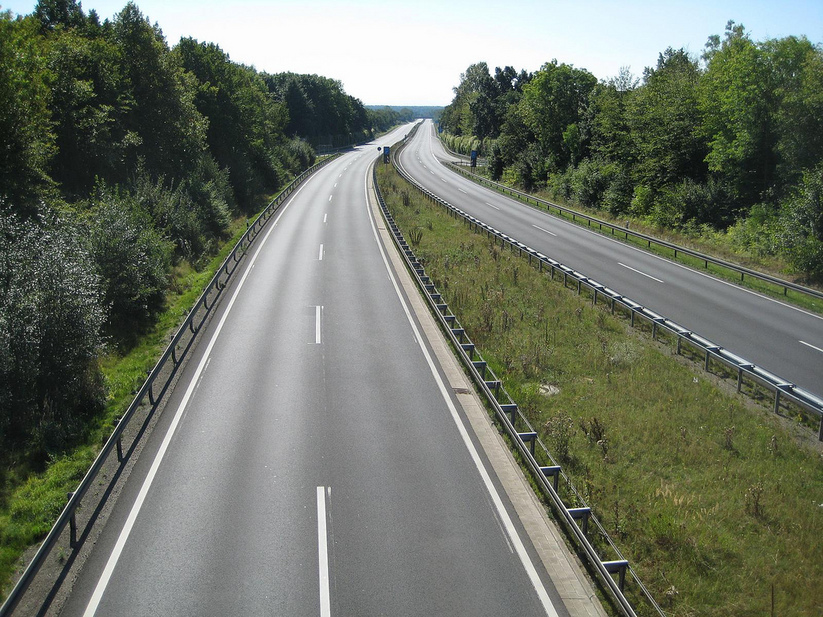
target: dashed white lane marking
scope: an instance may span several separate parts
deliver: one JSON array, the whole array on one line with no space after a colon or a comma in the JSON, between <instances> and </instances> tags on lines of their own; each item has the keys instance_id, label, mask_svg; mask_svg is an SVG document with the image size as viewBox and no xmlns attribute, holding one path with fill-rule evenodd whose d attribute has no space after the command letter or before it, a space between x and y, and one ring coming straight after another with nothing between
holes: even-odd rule
<instances>
[{"instance_id":1,"label":"dashed white lane marking","mask_svg":"<svg viewBox=\"0 0 823 617\"><path fill-rule=\"evenodd\" d=\"M488 206L489 206L494 209L499 211L500 209L500 208L490 203L486 202L484 203Z\"/></svg>"},{"instance_id":2,"label":"dashed white lane marking","mask_svg":"<svg viewBox=\"0 0 823 617\"><path fill-rule=\"evenodd\" d=\"M321 243L319 247L319 249L318 260L321 261L323 260L323 251L324 245Z\"/></svg>"},{"instance_id":3,"label":"dashed white lane marking","mask_svg":"<svg viewBox=\"0 0 823 617\"><path fill-rule=\"evenodd\" d=\"M813 349L819 352L823 353L823 348L818 347L807 342L800 340L799 342L804 345Z\"/></svg>"},{"instance_id":4,"label":"dashed white lane marking","mask_svg":"<svg viewBox=\"0 0 823 617\"><path fill-rule=\"evenodd\" d=\"M543 228L536 225L531 226L545 233L555 237L558 235L548 230Z\"/></svg>"},{"instance_id":5,"label":"dashed white lane marking","mask_svg":"<svg viewBox=\"0 0 823 617\"><path fill-rule=\"evenodd\" d=\"M648 278L660 283L664 283L664 281L641 271L624 264L620 262L617 262L619 266L623 267L641 275Z\"/></svg>"},{"instance_id":6,"label":"dashed white lane marking","mask_svg":"<svg viewBox=\"0 0 823 617\"><path fill-rule=\"evenodd\" d=\"M325 487L317 486L318 542L319 574L320 617L331 617L330 602L329 565L328 552L328 542Z\"/></svg>"}]
</instances>

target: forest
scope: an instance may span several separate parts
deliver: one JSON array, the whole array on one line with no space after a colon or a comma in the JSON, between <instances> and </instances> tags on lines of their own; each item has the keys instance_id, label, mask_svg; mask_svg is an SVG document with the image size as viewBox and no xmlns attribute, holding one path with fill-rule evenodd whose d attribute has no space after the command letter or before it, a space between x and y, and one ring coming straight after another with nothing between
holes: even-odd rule
<instances>
[{"instance_id":1,"label":"forest","mask_svg":"<svg viewBox=\"0 0 823 617\"><path fill-rule=\"evenodd\" d=\"M552 60L533 73L507 66L491 74L485 62L469 65L440 119L441 136L449 147L465 154L474 149L487 158L487 171L491 178L528 191L542 191L569 204L604 211L616 217L635 217L657 228L677 230L691 236L712 235L742 253L775 257L787 264L790 275L806 283L823 283L823 50L803 36L753 42L743 26L730 21L723 36L711 35L699 59L683 49L668 48L637 78L625 67L613 78L599 81L590 71Z\"/></svg>"},{"instance_id":2,"label":"forest","mask_svg":"<svg viewBox=\"0 0 823 617\"><path fill-rule=\"evenodd\" d=\"M0 13L0 448L3 470L22 461L35 471L61 453L82 431L83 424L104 407L108 390L100 366L102 356L126 351L157 320L178 270L201 267L227 238L231 224L259 212L268 197L315 161L317 152L365 141L400 122L402 114L389 108L366 109L360 100L346 94L340 81L316 75L267 74L234 62L217 45L184 38L171 47L157 24L152 25L133 2L112 18L101 20L94 10L85 13L77 0L41 0L31 15L14 17L10 12Z\"/></svg>"}]
</instances>

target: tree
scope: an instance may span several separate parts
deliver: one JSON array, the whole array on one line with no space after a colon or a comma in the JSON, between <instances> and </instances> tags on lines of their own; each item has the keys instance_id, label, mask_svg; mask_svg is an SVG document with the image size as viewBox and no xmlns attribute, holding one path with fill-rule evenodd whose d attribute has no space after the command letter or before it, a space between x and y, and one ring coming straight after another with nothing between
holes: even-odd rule
<instances>
[{"instance_id":1,"label":"tree","mask_svg":"<svg viewBox=\"0 0 823 617\"><path fill-rule=\"evenodd\" d=\"M120 340L127 339L140 331L163 306L171 262L172 246L157 233L147 212L129 196L122 197L107 191L101 195L101 201L91 212L89 231L90 248L100 275L103 301L109 312L109 331Z\"/></svg>"},{"instance_id":2,"label":"tree","mask_svg":"<svg viewBox=\"0 0 823 617\"><path fill-rule=\"evenodd\" d=\"M781 218L782 228L782 244L794 268L805 275L806 280L820 282L823 278L823 162L814 168L805 172L797 194L783 206Z\"/></svg>"},{"instance_id":3,"label":"tree","mask_svg":"<svg viewBox=\"0 0 823 617\"><path fill-rule=\"evenodd\" d=\"M701 120L699 112L697 88L700 75L696 60L692 59L685 50L668 49L660 54L656 68L646 68L643 86L633 91L626 103L633 150L637 158L634 168L636 182L657 191L688 178L699 182L705 177L706 167L703 161L706 155L706 147L698 132Z\"/></svg>"},{"instance_id":4,"label":"tree","mask_svg":"<svg viewBox=\"0 0 823 617\"><path fill-rule=\"evenodd\" d=\"M707 62L706 74L701 78L699 104L703 118L702 133L708 143L707 163L709 170L723 177L735 197L743 204L752 204L759 200L772 185L777 161L775 149L776 141L773 119L775 105L767 61L762 50L750 40L743 27L731 21L727 24L725 39L721 42L717 36L709 38L704 57Z\"/></svg>"},{"instance_id":5,"label":"tree","mask_svg":"<svg viewBox=\"0 0 823 617\"><path fill-rule=\"evenodd\" d=\"M766 41L763 46L770 72L777 107L774 118L778 159L776 180L778 193L783 194L802 179L803 170L811 168L823 159L823 133L820 129L820 123L823 118L823 51L805 38L787 37L782 39Z\"/></svg>"},{"instance_id":6,"label":"tree","mask_svg":"<svg viewBox=\"0 0 823 617\"><path fill-rule=\"evenodd\" d=\"M174 53L183 67L196 78L198 85L194 100L198 112L208 120L207 143L219 166L230 169L230 180L236 200L245 208L250 208L254 198L283 184L284 167L290 167L279 149L283 147L287 115L285 106L272 98L262 77L253 69L230 62L229 56L215 44L200 43L190 38L183 38L175 48Z\"/></svg>"},{"instance_id":7,"label":"tree","mask_svg":"<svg viewBox=\"0 0 823 617\"><path fill-rule=\"evenodd\" d=\"M151 174L181 178L196 168L206 149L206 132L207 122L194 105L196 85L192 77L187 75L169 51L159 27L150 24L133 2L129 2L113 21L113 38L121 50L127 91L131 102L129 113L123 119L124 128L135 136L137 158L126 161L129 168L136 168L139 159Z\"/></svg>"},{"instance_id":8,"label":"tree","mask_svg":"<svg viewBox=\"0 0 823 617\"><path fill-rule=\"evenodd\" d=\"M48 164L54 153L54 137L49 109L51 75L47 69L42 37L39 34L39 22L31 17L13 20L9 12L0 13L0 209L8 209L30 217L37 211L42 197L53 189L53 183L47 173Z\"/></svg>"},{"instance_id":9,"label":"tree","mask_svg":"<svg viewBox=\"0 0 823 617\"><path fill-rule=\"evenodd\" d=\"M47 452L58 451L79 420L100 409L103 402L103 387L96 361L102 344L100 332L105 316L99 300L100 284L91 257L73 223L50 214L40 221L0 213L0 363L0 442L4 447L25 442L43 463Z\"/></svg>"},{"instance_id":10,"label":"tree","mask_svg":"<svg viewBox=\"0 0 823 617\"><path fill-rule=\"evenodd\" d=\"M596 78L585 69L576 69L571 65L559 64L554 60L543 66L523 88L523 97L519 104L524 122L537 138L538 143L551 168L557 170L563 170L576 156L578 161L587 151L587 131L581 124L586 115L590 96L597 82Z\"/></svg>"}]
</instances>

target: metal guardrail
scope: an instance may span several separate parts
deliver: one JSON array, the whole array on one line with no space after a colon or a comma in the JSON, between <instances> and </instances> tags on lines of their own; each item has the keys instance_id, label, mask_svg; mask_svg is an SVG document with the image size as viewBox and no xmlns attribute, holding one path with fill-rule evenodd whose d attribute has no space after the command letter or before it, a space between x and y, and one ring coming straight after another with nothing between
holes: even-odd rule
<instances>
[{"instance_id":1,"label":"metal guardrail","mask_svg":"<svg viewBox=\"0 0 823 617\"><path fill-rule=\"evenodd\" d=\"M224 261L190 311L182 324L113 431L87 473L74 492L69 494L69 501L0 609L0 617L8 617L16 608L63 533L69 527L69 546L75 552L82 544L77 535L76 512L81 506L85 496L95 483L98 475L112 454L116 453L118 464L121 469L129 459L131 453L143 435L143 430L162 401L185 357L210 313L217 303L243 256L272 216L305 179L337 157L335 154L303 172L284 188L266 207L250 226ZM137 436L123 455L123 434L130 422L147 398L150 409ZM51 600L51 594L41 612L47 610ZM83 536L89 531L85 528Z\"/></svg>"},{"instance_id":2,"label":"metal guardrail","mask_svg":"<svg viewBox=\"0 0 823 617\"><path fill-rule=\"evenodd\" d=\"M405 240L388 209L378 185L375 170L374 184L383 215L396 243L431 307L478 387L494 410L496 418L503 426L541 490L551 501L566 527L586 554L589 561L623 615L636 617L636 613L624 593L627 573L652 607L663 617L663 612L613 542L605 529L540 439L537 432L520 410L470 339L456 316L452 314L435 285L425 273L425 269ZM602 559L589 538L589 525L594 526L613 552L613 559ZM561 494L561 477L563 481L562 488L569 493L574 506L567 506Z\"/></svg>"},{"instance_id":3,"label":"metal guardrail","mask_svg":"<svg viewBox=\"0 0 823 617\"><path fill-rule=\"evenodd\" d=\"M765 387L774 394L773 408L775 413L779 413L781 401L788 400L820 418L818 439L823 442L823 399L787 380L768 371L699 335L660 315L573 269L525 245L450 204L419 184L401 167L397 166L399 173L428 197L463 219L474 228L500 240L503 246L507 245L527 256L529 263L536 259L539 269L548 268L552 277L557 273L563 276L565 286L570 278L577 283L579 294L583 286L589 289L595 304L600 296L610 302L612 313L618 305L629 312L633 327L637 316L643 318L651 325L653 339L659 330L667 331L677 337L677 349L679 354L685 342L704 356L704 369L709 372L711 360L716 360L736 373L738 393L742 391L744 378Z\"/></svg>"},{"instance_id":4,"label":"metal guardrail","mask_svg":"<svg viewBox=\"0 0 823 617\"><path fill-rule=\"evenodd\" d=\"M444 160L448 168L469 178L475 182L524 201L528 204L533 203L537 207L543 206L550 214L552 209L569 217L574 221L586 221L588 228L596 225L601 232L604 228L611 231L612 236L622 235L627 241L630 236L647 244L648 249L654 244L673 251L675 260L680 253L704 262L704 268L708 269L709 264L724 268L740 275L740 282L744 281L746 276L783 288L783 295L788 295L789 290L818 299L823 299L823 291L803 286L729 262L638 232L632 231L626 228L579 212L552 202L538 198L532 195L509 187L482 177L468 171L459 165Z\"/></svg>"}]
</instances>

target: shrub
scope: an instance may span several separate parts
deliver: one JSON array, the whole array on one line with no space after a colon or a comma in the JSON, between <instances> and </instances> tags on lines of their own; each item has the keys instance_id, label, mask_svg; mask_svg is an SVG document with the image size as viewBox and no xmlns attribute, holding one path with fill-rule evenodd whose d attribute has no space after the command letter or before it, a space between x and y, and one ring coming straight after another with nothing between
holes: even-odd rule
<instances>
[{"instance_id":1,"label":"shrub","mask_svg":"<svg viewBox=\"0 0 823 617\"><path fill-rule=\"evenodd\" d=\"M0 214L0 361L0 444L27 444L36 464L44 462L48 453L60 450L76 429L78 420L100 409L103 403L103 387L96 359L102 344L100 333L105 317L100 301L101 287L92 259L73 221L51 214L43 221L30 220L23 222L14 216Z\"/></svg>"},{"instance_id":2,"label":"shrub","mask_svg":"<svg viewBox=\"0 0 823 617\"><path fill-rule=\"evenodd\" d=\"M109 310L109 331L120 340L125 341L143 329L151 319L163 306L171 263L172 245L156 231L148 214L129 196L122 197L109 193L95 209L89 228L89 237L93 256L102 279L103 296L105 304Z\"/></svg>"}]
</instances>

